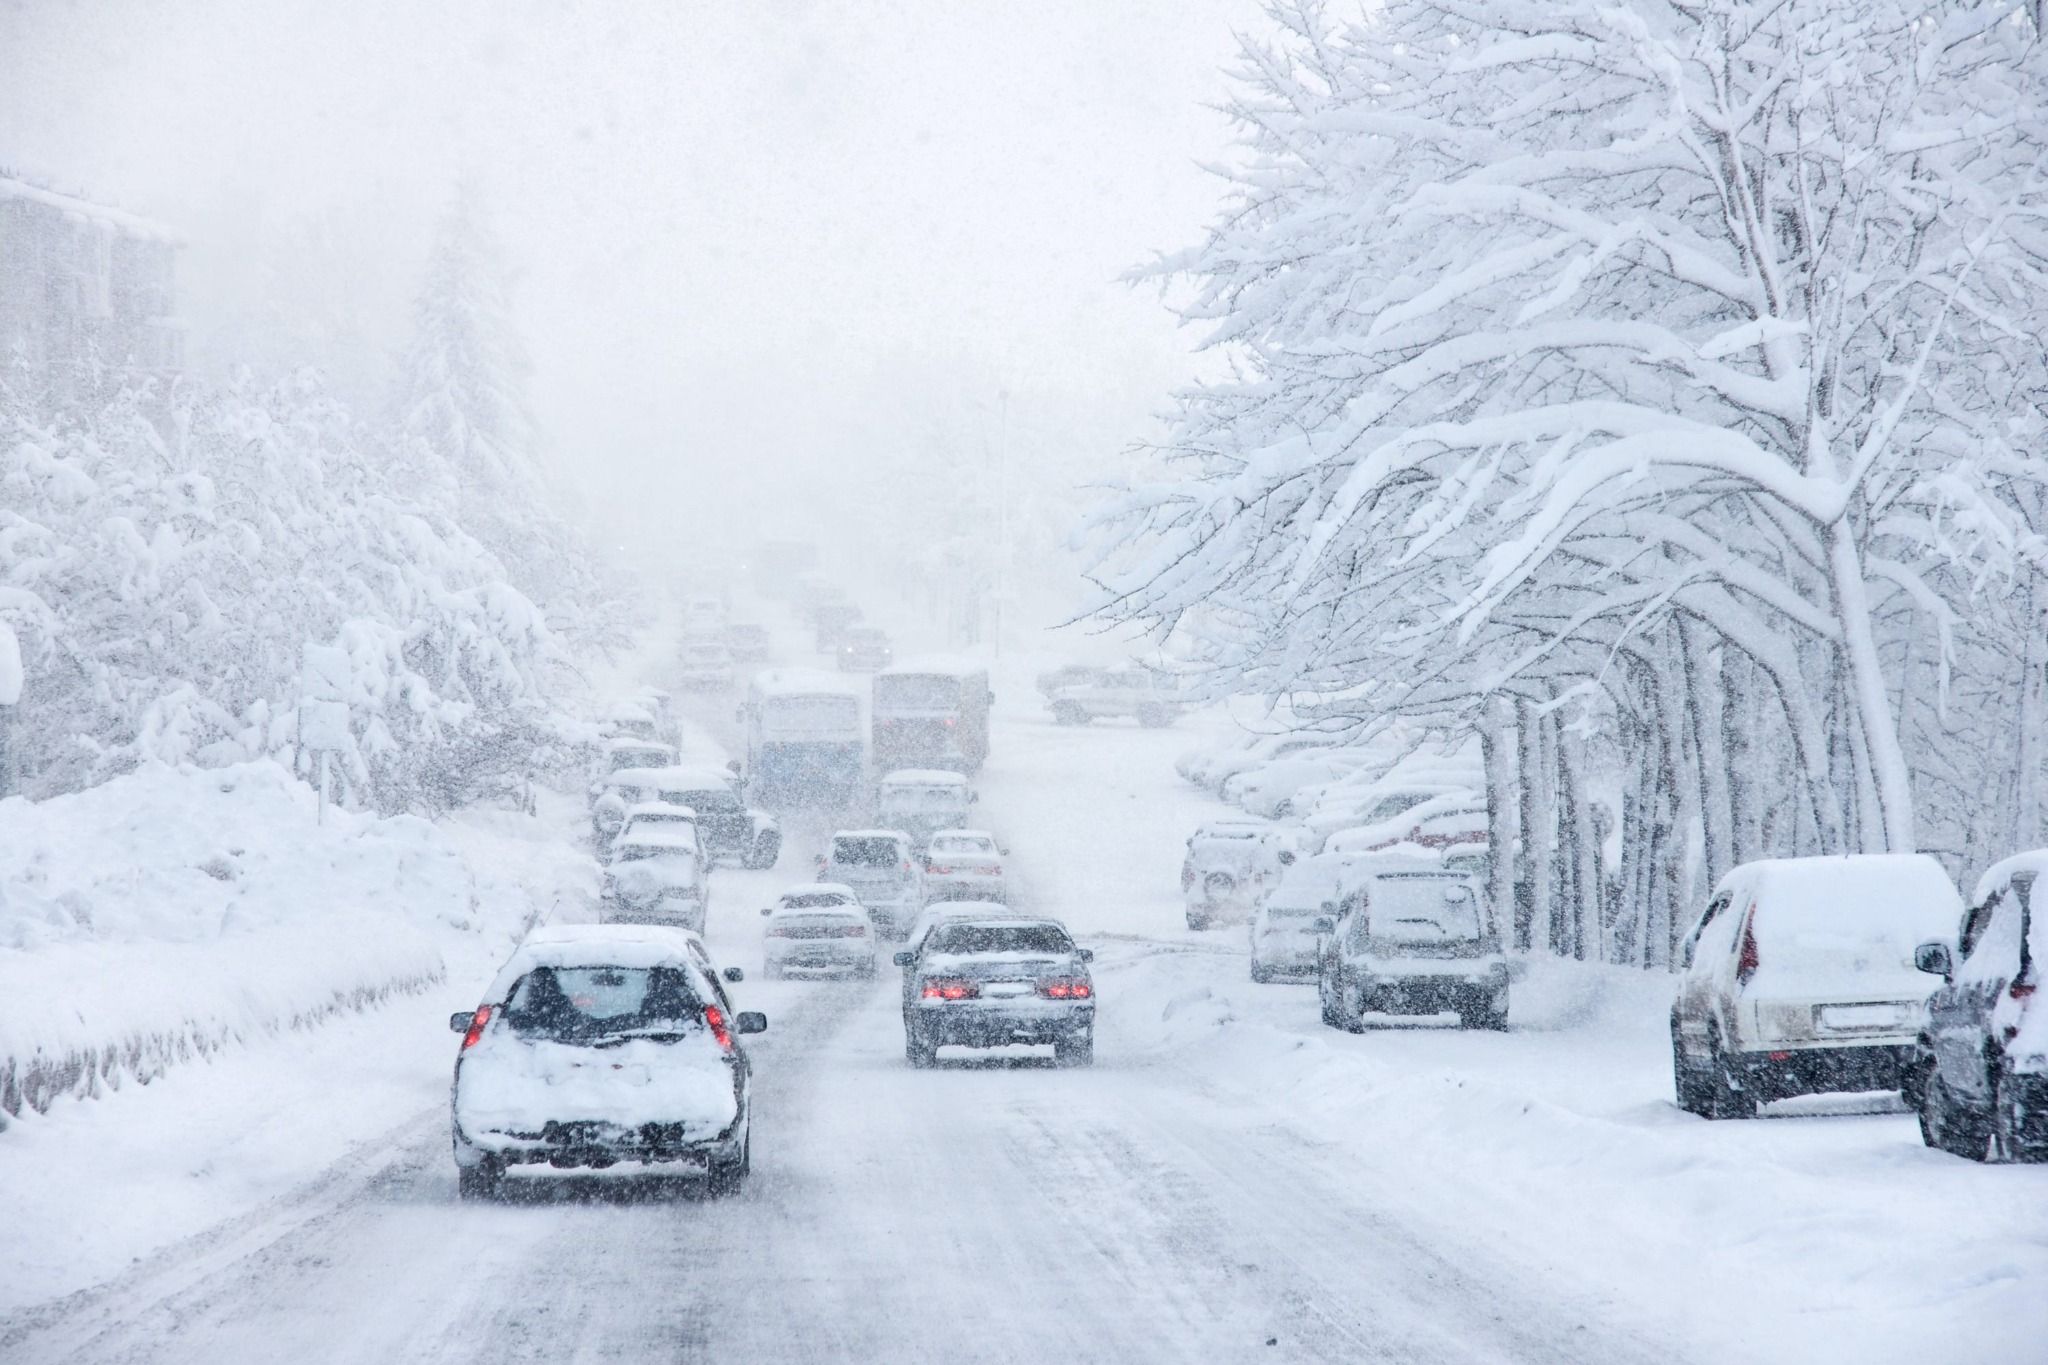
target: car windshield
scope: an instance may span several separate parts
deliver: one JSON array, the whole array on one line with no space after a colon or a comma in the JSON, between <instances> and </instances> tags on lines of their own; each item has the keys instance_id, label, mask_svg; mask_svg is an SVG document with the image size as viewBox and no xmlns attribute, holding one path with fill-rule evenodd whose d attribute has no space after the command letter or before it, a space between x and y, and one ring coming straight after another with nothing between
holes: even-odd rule
<instances>
[{"instance_id":1,"label":"car windshield","mask_svg":"<svg viewBox=\"0 0 2048 1365\"><path fill-rule=\"evenodd\" d=\"M1053 924L990 925L986 924L952 924L940 926L932 931L926 944L933 953L953 955L1011 953L1068 954L1074 946L1064 930Z\"/></svg>"},{"instance_id":2,"label":"car windshield","mask_svg":"<svg viewBox=\"0 0 2048 1365\"><path fill-rule=\"evenodd\" d=\"M941 675L895 675L876 679L874 693L876 704L887 707L946 708L957 706L960 698L960 684L957 679Z\"/></svg>"},{"instance_id":3,"label":"car windshield","mask_svg":"<svg viewBox=\"0 0 2048 1365\"><path fill-rule=\"evenodd\" d=\"M892 867L902 859L902 851L896 839L876 836L864 837L855 836L836 839L834 843L833 861L841 865L859 867Z\"/></svg>"},{"instance_id":4,"label":"car windshield","mask_svg":"<svg viewBox=\"0 0 2048 1365\"><path fill-rule=\"evenodd\" d=\"M1430 873L1380 875L1372 880L1367 901L1371 937L1376 941L1401 944L1425 944L1473 940L1482 936L1479 901L1466 879Z\"/></svg>"},{"instance_id":5,"label":"car windshield","mask_svg":"<svg viewBox=\"0 0 2048 1365\"><path fill-rule=\"evenodd\" d=\"M625 1033L670 1029L701 1018L703 1006L686 970L676 967L632 968L600 965L536 967L517 982L506 1003L506 1019L513 1030L521 1035L559 1041L578 1041Z\"/></svg>"}]
</instances>

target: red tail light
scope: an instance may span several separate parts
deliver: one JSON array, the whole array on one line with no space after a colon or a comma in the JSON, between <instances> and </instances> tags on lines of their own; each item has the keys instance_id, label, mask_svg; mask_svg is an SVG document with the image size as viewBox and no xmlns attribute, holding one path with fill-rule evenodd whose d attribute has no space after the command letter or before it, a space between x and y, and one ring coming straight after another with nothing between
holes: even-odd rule
<instances>
[{"instance_id":1,"label":"red tail light","mask_svg":"<svg viewBox=\"0 0 2048 1365\"><path fill-rule=\"evenodd\" d=\"M2025 999L2035 994L2036 988L2035 983L2015 981L2008 986L2008 994L2015 999Z\"/></svg>"},{"instance_id":2,"label":"red tail light","mask_svg":"<svg viewBox=\"0 0 2048 1365\"><path fill-rule=\"evenodd\" d=\"M734 1049L733 1039L722 1012L718 1006L710 1005L705 1008L705 1019L721 1049L729 1054Z\"/></svg>"},{"instance_id":3,"label":"red tail light","mask_svg":"<svg viewBox=\"0 0 2048 1365\"><path fill-rule=\"evenodd\" d=\"M838 936L858 938L866 937L868 930L865 924L851 924L839 928L835 931Z\"/></svg>"},{"instance_id":4,"label":"red tail light","mask_svg":"<svg viewBox=\"0 0 2048 1365\"><path fill-rule=\"evenodd\" d=\"M928 872L933 875L951 875L954 870L951 866L945 866L933 865L928 868Z\"/></svg>"},{"instance_id":5,"label":"red tail light","mask_svg":"<svg viewBox=\"0 0 2048 1365\"><path fill-rule=\"evenodd\" d=\"M764 932L766 937L780 937L787 938L794 937L793 933L787 928L771 928Z\"/></svg>"},{"instance_id":6,"label":"red tail light","mask_svg":"<svg viewBox=\"0 0 2048 1365\"><path fill-rule=\"evenodd\" d=\"M923 982L920 993L922 998L954 1001L979 997L980 991L975 983L959 979L930 978Z\"/></svg>"},{"instance_id":7,"label":"red tail light","mask_svg":"<svg viewBox=\"0 0 2048 1365\"><path fill-rule=\"evenodd\" d=\"M1052 999L1086 999L1092 997L1092 984L1085 979L1043 981L1039 985L1039 993Z\"/></svg>"},{"instance_id":8,"label":"red tail light","mask_svg":"<svg viewBox=\"0 0 2048 1365\"><path fill-rule=\"evenodd\" d=\"M465 1034L462 1044L464 1050L476 1045L480 1040L486 1026L492 1016L493 1010L491 1006L485 1005L479 1007L475 1013L471 1025Z\"/></svg>"},{"instance_id":9,"label":"red tail light","mask_svg":"<svg viewBox=\"0 0 2048 1365\"><path fill-rule=\"evenodd\" d=\"M1745 920L1738 964L1737 976L1740 983L1746 984L1760 967L1760 956L1758 944L1754 932L1754 914L1756 908L1753 904Z\"/></svg>"}]
</instances>

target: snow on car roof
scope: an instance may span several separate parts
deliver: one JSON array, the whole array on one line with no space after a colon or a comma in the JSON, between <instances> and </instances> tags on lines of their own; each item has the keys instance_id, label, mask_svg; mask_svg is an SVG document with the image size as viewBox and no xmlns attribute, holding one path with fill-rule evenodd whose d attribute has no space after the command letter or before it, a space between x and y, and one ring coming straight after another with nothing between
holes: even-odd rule
<instances>
[{"instance_id":1,"label":"snow on car roof","mask_svg":"<svg viewBox=\"0 0 2048 1365\"><path fill-rule=\"evenodd\" d=\"M1460 870L1447 868L1433 850L1412 844L1400 844L1390 848L1351 855L1361 859L1355 870L1363 876L1426 874L1464 878L1471 874Z\"/></svg>"},{"instance_id":2,"label":"snow on car roof","mask_svg":"<svg viewBox=\"0 0 2048 1365\"><path fill-rule=\"evenodd\" d=\"M593 966L648 968L663 966L700 967L701 938L689 931L661 926L580 924L536 927L515 949L494 978L484 997L489 1002L503 1001L520 978L536 967Z\"/></svg>"},{"instance_id":3,"label":"snow on car roof","mask_svg":"<svg viewBox=\"0 0 2048 1365\"><path fill-rule=\"evenodd\" d=\"M2032 872L2037 878L2048 873L2048 849L2036 849L2012 855L1994 864L1981 875L1975 886L1971 904L1981 904L1988 896L2011 880L2016 875ZM2048 919L2037 915L2036 919Z\"/></svg>"},{"instance_id":4,"label":"snow on car roof","mask_svg":"<svg viewBox=\"0 0 2048 1365\"><path fill-rule=\"evenodd\" d=\"M880 779L881 785L927 785L966 786L968 780L964 775L954 771L931 769L902 769L889 772Z\"/></svg>"},{"instance_id":5,"label":"snow on car roof","mask_svg":"<svg viewBox=\"0 0 2048 1365\"><path fill-rule=\"evenodd\" d=\"M764 695L787 696L826 695L847 697L858 701L863 693L859 685L835 673L800 669L767 670L755 675L752 684L754 689Z\"/></svg>"},{"instance_id":6,"label":"snow on car roof","mask_svg":"<svg viewBox=\"0 0 2048 1365\"><path fill-rule=\"evenodd\" d=\"M779 894L780 899L803 895L838 894L854 900L858 899L857 893L850 887L842 883L815 882L791 885Z\"/></svg>"},{"instance_id":7,"label":"snow on car roof","mask_svg":"<svg viewBox=\"0 0 2048 1365\"><path fill-rule=\"evenodd\" d=\"M905 831L890 829L853 829L835 831L831 837L835 840L846 838L887 838L907 841L910 837Z\"/></svg>"},{"instance_id":8,"label":"snow on car roof","mask_svg":"<svg viewBox=\"0 0 2048 1365\"><path fill-rule=\"evenodd\" d=\"M1891 927L1904 939L1917 932L1932 938L1953 933L1962 913L1961 898L1953 882L1937 860L1926 854L1865 854L1758 860L1732 869L1715 890L1754 891L1759 900L1767 900L1776 908L1774 917L1817 906L1828 916L1848 907L1859 921Z\"/></svg>"}]
</instances>

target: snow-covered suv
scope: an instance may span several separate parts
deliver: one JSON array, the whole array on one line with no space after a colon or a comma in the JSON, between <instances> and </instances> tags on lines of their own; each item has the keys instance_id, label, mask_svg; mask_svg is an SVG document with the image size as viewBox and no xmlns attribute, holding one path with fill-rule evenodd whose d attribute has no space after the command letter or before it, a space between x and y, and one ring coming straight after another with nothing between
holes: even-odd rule
<instances>
[{"instance_id":1,"label":"snow-covered suv","mask_svg":"<svg viewBox=\"0 0 2048 1365\"><path fill-rule=\"evenodd\" d=\"M536 929L500 969L477 1008L450 1016L450 1028L463 1036L451 1089L454 1157L463 1198L490 1197L509 1168L525 1165L596 1169L631 1160L661 1172L703 1174L714 1192L729 1192L745 1180L750 1166L750 1067L736 1036L765 1031L763 1014L735 1011L701 941L693 933L645 927L570 926ZM734 967L723 978L737 983L742 973Z\"/></svg>"},{"instance_id":2,"label":"snow-covered suv","mask_svg":"<svg viewBox=\"0 0 2048 1365\"><path fill-rule=\"evenodd\" d=\"M2048 874L2048 849L2013 856L1993 867L1980 880L1953 953L1946 941L1932 940L1916 949L1916 964L1944 980L1928 1001L1926 1023L1906 1087L1908 1102L1918 1107L1925 1144L1977 1160L2048 1161L2048 1005L2040 994L2043 954L2048 952L2048 917L2032 911L2031 900L2042 874Z\"/></svg>"},{"instance_id":3,"label":"snow-covered suv","mask_svg":"<svg viewBox=\"0 0 2048 1365\"><path fill-rule=\"evenodd\" d=\"M1739 866L1721 880L1682 948L1679 986L1671 1017L1675 1094L1681 1108L1712 1118L1752 1118L1760 1102L1815 1092L1904 1089L1926 1020L1927 979L1915 970L1917 944L1951 935L1961 913L1961 898L1941 865L1928 855L1888 854L1763 860Z\"/></svg>"},{"instance_id":4,"label":"snow-covered suv","mask_svg":"<svg viewBox=\"0 0 2048 1365\"><path fill-rule=\"evenodd\" d=\"M1357 879L1339 903L1339 917L1319 923L1324 932L1317 951L1317 980L1322 1019L1327 1024L1357 1031L1366 1012L1412 1015L1454 1011L1465 1028L1507 1029L1510 979L1497 923L1477 880L1431 859L1382 854L1346 872Z\"/></svg>"},{"instance_id":5,"label":"snow-covered suv","mask_svg":"<svg viewBox=\"0 0 2048 1365\"><path fill-rule=\"evenodd\" d=\"M818 880L852 887L869 913L878 931L900 939L923 907L922 879L909 836L899 830L873 829L836 832L826 852L818 857Z\"/></svg>"}]
</instances>

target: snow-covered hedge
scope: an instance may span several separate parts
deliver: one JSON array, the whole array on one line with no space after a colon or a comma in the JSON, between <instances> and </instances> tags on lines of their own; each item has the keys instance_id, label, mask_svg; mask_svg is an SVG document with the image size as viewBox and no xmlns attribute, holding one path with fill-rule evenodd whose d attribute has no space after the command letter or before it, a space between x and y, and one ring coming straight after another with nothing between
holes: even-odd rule
<instances>
[{"instance_id":1,"label":"snow-covered hedge","mask_svg":"<svg viewBox=\"0 0 2048 1365\"><path fill-rule=\"evenodd\" d=\"M0 1110L43 1109L63 1094L89 1094L131 1078L147 1081L175 1062L263 1033L297 1028L439 980L444 970L437 938L476 924L472 877L463 858L440 829L416 817L378 818L331 808L319 825L314 792L276 763L260 761L205 772L154 765L78 794L33 803L21 797L0 802Z\"/></svg>"}]
</instances>

